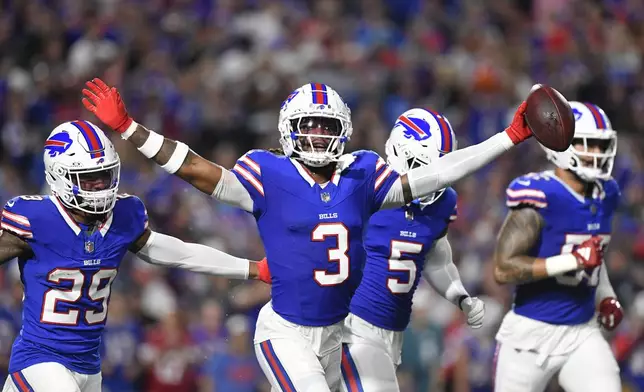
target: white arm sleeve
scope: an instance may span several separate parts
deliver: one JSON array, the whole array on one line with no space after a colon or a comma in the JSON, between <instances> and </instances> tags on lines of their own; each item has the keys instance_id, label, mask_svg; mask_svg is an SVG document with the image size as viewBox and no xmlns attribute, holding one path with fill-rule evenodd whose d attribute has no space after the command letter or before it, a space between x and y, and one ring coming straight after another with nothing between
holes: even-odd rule
<instances>
[{"instance_id":1,"label":"white arm sleeve","mask_svg":"<svg viewBox=\"0 0 644 392\"><path fill-rule=\"evenodd\" d=\"M616 298L616 294L610 282L605 264L600 267L599 276L599 280L598 285L596 291L595 303L598 304L605 298L612 297Z\"/></svg>"},{"instance_id":2,"label":"white arm sleeve","mask_svg":"<svg viewBox=\"0 0 644 392\"><path fill-rule=\"evenodd\" d=\"M250 195L246 189L233 173L222 167L222 174L220 179L211 196L220 201L242 209L248 212L252 212L254 203Z\"/></svg>"},{"instance_id":3,"label":"white arm sleeve","mask_svg":"<svg viewBox=\"0 0 644 392\"><path fill-rule=\"evenodd\" d=\"M407 172L407 177L412 193L413 199L423 197L443 188L479 169L512 147L513 143L506 132L501 132L478 144L447 154L426 166L418 167ZM403 189L399 178L391 187L382 204L382 208L394 208L405 204Z\"/></svg>"},{"instance_id":4,"label":"white arm sleeve","mask_svg":"<svg viewBox=\"0 0 644 392\"><path fill-rule=\"evenodd\" d=\"M451 302L458 306L458 299L462 296L469 296L461 281L458 271L452 260L452 253L451 246L445 235L434 243L434 247L427 253L425 267L423 271L423 276L439 294Z\"/></svg>"},{"instance_id":5,"label":"white arm sleeve","mask_svg":"<svg viewBox=\"0 0 644 392\"><path fill-rule=\"evenodd\" d=\"M186 243L177 238L160 233L152 232L147 242L136 255L147 263L168 267L175 267L191 271L235 279L248 279L250 262L246 259L238 258L204 245L192 243Z\"/></svg>"}]
</instances>

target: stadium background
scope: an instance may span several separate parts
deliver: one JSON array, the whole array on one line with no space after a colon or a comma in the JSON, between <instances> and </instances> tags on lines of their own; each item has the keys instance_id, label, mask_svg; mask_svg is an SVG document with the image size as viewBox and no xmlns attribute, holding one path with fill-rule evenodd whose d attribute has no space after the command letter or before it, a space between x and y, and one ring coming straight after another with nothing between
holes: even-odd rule
<instances>
[{"instance_id":1,"label":"stadium background","mask_svg":"<svg viewBox=\"0 0 644 392\"><path fill-rule=\"evenodd\" d=\"M644 2L637 0L583 1L565 0L99 0L1 0L0 11L0 202L18 194L43 193L42 141L56 124L78 118L94 120L80 106L80 91L83 81L97 75L120 88L130 112L139 122L169 137L181 139L201 154L229 168L248 149L276 146L278 105L292 89L310 81L326 82L340 92L352 108L355 133L349 148L382 151L388 131L397 114L413 106L427 106L443 112L452 121L461 147L478 142L504 128L509 116L535 81L551 84L571 100L592 101L605 109L620 137L614 176L623 188L624 202L619 212L607 262L611 279L628 316L618 332L610 335L626 381L644 383L644 349L641 325L644 318L644 264L642 141L644 102L642 56L644 49ZM105 338L104 371L105 391L215 391L240 392L268 389L252 352L252 332L257 311L269 296L269 287L259 282L243 283L151 267L132 257L124 262L113 289ZM412 324L407 332L399 380L403 391L490 391L494 331L511 298L511 290L493 283L490 258L496 234L505 214L504 188L514 176L548 167L536 143L528 142L456 185L460 218L452 225L449 236L464 283L472 294L487 296L486 328L475 334L465 327L458 311L422 284L417 295ZM252 217L209 199L145 160L130 145L114 138L122 160L121 191L139 195L146 202L153 228L184 239L209 244L239 256L260 260L264 253ZM14 261L0 271L0 368L5 370L11 343L20 325L21 288Z\"/></svg>"}]
</instances>

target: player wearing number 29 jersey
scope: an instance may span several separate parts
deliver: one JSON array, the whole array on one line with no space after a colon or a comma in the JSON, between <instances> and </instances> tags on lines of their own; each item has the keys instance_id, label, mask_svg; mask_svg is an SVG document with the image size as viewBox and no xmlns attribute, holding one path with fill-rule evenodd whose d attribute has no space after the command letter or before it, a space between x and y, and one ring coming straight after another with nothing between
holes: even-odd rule
<instances>
[{"instance_id":1,"label":"player wearing number 29 jersey","mask_svg":"<svg viewBox=\"0 0 644 392\"><path fill-rule=\"evenodd\" d=\"M215 198L242 208L255 216L264 245L272 277L272 301L260 311L255 338L255 348L260 364L275 390L330 391L338 388L340 380L342 322L349 312L349 302L359 280L364 257L362 244L363 230L372 214L384 208L400 207L417 198L427 196L477 169L515 144L527 139L531 134L523 119L526 105L522 104L506 131L478 145L450 154L423 168L415 168L400 176L373 152L365 151L345 154L344 149L353 132L350 110L336 91L324 84L311 83L294 90L281 105L278 127L282 154L253 150L238 160L235 168L229 171L198 156L184 144L166 139L138 124L129 116L118 91L95 78L84 91L86 108L136 146L141 153Z\"/></svg>"},{"instance_id":2,"label":"player wearing number 29 jersey","mask_svg":"<svg viewBox=\"0 0 644 392\"><path fill-rule=\"evenodd\" d=\"M597 326L596 311L600 313L599 322L608 329L614 328L621 319L621 311L601 259L602 250L610 243L611 222L619 203L620 193L617 184L610 176L616 151L616 135L603 111L594 105L570 102L576 121L576 129L572 147L563 152L546 151L549 159L558 166L557 170L529 174L516 179L508 186L506 204L511 210L501 231L497 248L495 278L501 283L517 283L512 309L505 317L497 336L498 361L496 371L496 391L543 391L553 374L559 373L559 383L568 391L621 391L617 365Z\"/></svg>"},{"instance_id":3,"label":"player wearing number 29 jersey","mask_svg":"<svg viewBox=\"0 0 644 392\"><path fill-rule=\"evenodd\" d=\"M62 124L54 129L45 143L44 159L46 178L52 190L51 196L22 196L9 200L2 211L0 221L0 264L17 257L24 290L22 328L13 345L9 366L9 375L2 392L81 392L101 391L101 382L99 349L106 318L111 286L125 253L131 251L147 262L237 278L257 277L258 266L201 245L185 243L175 238L150 231L147 214L142 201L133 196L117 195L120 169L120 160L109 139L94 125L85 121L75 121Z\"/></svg>"},{"instance_id":4,"label":"player wearing number 29 jersey","mask_svg":"<svg viewBox=\"0 0 644 392\"><path fill-rule=\"evenodd\" d=\"M447 188L400 208L381 211L372 216L367 227L364 242L366 257L362 280L351 301L350 313L345 322L343 354L342 362L343 390L350 392L398 391L396 369L400 362L403 332L409 323L413 296L422 274L441 295L462 308L467 316L469 324L476 328L480 327L484 314L484 303L476 298L470 298L462 284L457 270L451 258L451 248L446 236L449 223L456 219L456 192L451 188ZM445 117L432 111L421 109L410 109L399 116L386 143L387 161L397 172L406 173L412 168L426 166L440 157L456 149L456 141L451 126Z\"/></svg>"}]
</instances>

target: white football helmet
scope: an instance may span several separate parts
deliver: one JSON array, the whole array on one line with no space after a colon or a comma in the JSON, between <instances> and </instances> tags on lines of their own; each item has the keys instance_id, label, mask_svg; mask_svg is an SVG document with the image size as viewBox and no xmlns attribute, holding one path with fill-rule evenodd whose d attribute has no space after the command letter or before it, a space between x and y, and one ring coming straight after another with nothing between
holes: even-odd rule
<instances>
[{"instance_id":1,"label":"white football helmet","mask_svg":"<svg viewBox=\"0 0 644 392\"><path fill-rule=\"evenodd\" d=\"M617 135L604 111L594 104L577 102L569 102L575 118L575 132L572 144L565 152L559 152L553 151L542 146L546 153L549 160L559 167L573 172L582 179L590 182L600 179L610 179L617 150ZM593 147L600 147L600 152L592 151ZM575 145L582 145L581 149L576 148Z\"/></svg>"},{"instance_id":2,"label":"white football helmet","mask_svg":"<svg viewBox=\"0 0 644 392\"><path fill-rule=\"evenodd\" d=\"M414 167L427 165L457 148L457 142L452 128L447 118L435 112L418 108L414 108L405 112L398 117L394 125L385 147L386 149L387 163L400 174L404 174ZM422 199L423 204L431 204L443 194L444 188Z\"/></svg>"},{"instance_id":3,"label":"white football helmet","mask_svg":"<svg viewBox=\"0 0 644 392\"><path fill-rule=\"evenodd\" d=\"M278 128L280 133L280 143L286 156L292 156L306 164L315 167L321 167L338 160L343 153L345 145L350 139L352 133L351 112L349 108L337 92L330 87L320 83L309 83L292 92L282 104L280 112Z\"/></svg>"},{"instance_id":4,"label":"white football helmet","mask_svg":"<svg viewBox=\"0 0 644 392\"><path fill-rule=\"evenodd\" d=\"M97 126L87 121L73 121L63 123L55 128L46 140L44 148L44 159L46 179L54 195L58 197L65 206L91 214L103 214L111 211L116 202L120 173L120 159L110 140L106 136Z\"/></svg>"}]
</instances>

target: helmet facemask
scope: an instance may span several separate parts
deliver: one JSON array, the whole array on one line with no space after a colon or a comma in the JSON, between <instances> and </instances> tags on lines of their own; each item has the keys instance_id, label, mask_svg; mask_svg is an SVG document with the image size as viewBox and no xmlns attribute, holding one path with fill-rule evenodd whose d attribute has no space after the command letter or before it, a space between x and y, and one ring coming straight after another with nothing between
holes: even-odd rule
<instances>
[{"instance_id":1,"label":"helmet facemask","mask_svg":"<svg viewBox=\"0 0 644 392\"><path fill-rule=\"evenodd\" d=\"M588 181L594 181L598 179L609 179L611 175L616 154L617 144L616 136L614 131L605 131L601 136L581 135L574 138L572 144L569 148L571 153L571 160L569 169L583 180Z\"/></svg>"},{"instance_id":2,"label":"helmet facemask","mask_svg":"<svg viewBox=\"0 0 644 392\"><path fill-rule=\"evenodd\" d=\"M280 143L286 156L292 157L311 167L323 167L339 160L343 154L345 145L349 140L352 134L351 113L349 108L335 90L325 85L317 83L312 83L303 86L291 93L282 105L279 118L278 127L280 134Z\"/></svg>"},{"instance_id":3,"label":"helmet facemask","mask_svg":"<svg viewBox=\"0 0 644 392\"><path fill-rule=\"evenodd\" d=\"M342 121L334 118L324 117L301 117L290 121L291 127L291 135L294 145L294 151L297 157L301 159L306 163L314 167L323 166L333 161L337 161L339 157L343 154L344 148L347 138L342 136L344 133Z\"/></svg>"},{"instance_id":4,"label":"helmet facemask","mask_svg":"<svg viewBox=\"0 0 644 392\"><path fill-rule=\"evenodd\" d=\"M90 169L71 169L56 163L50 172L46 172L46 179L53 192L61 201L67 207L90 214L104 214L112 210L116 202L120 175L120 160L110 164Z\"/></svg>"}]
</instances>

